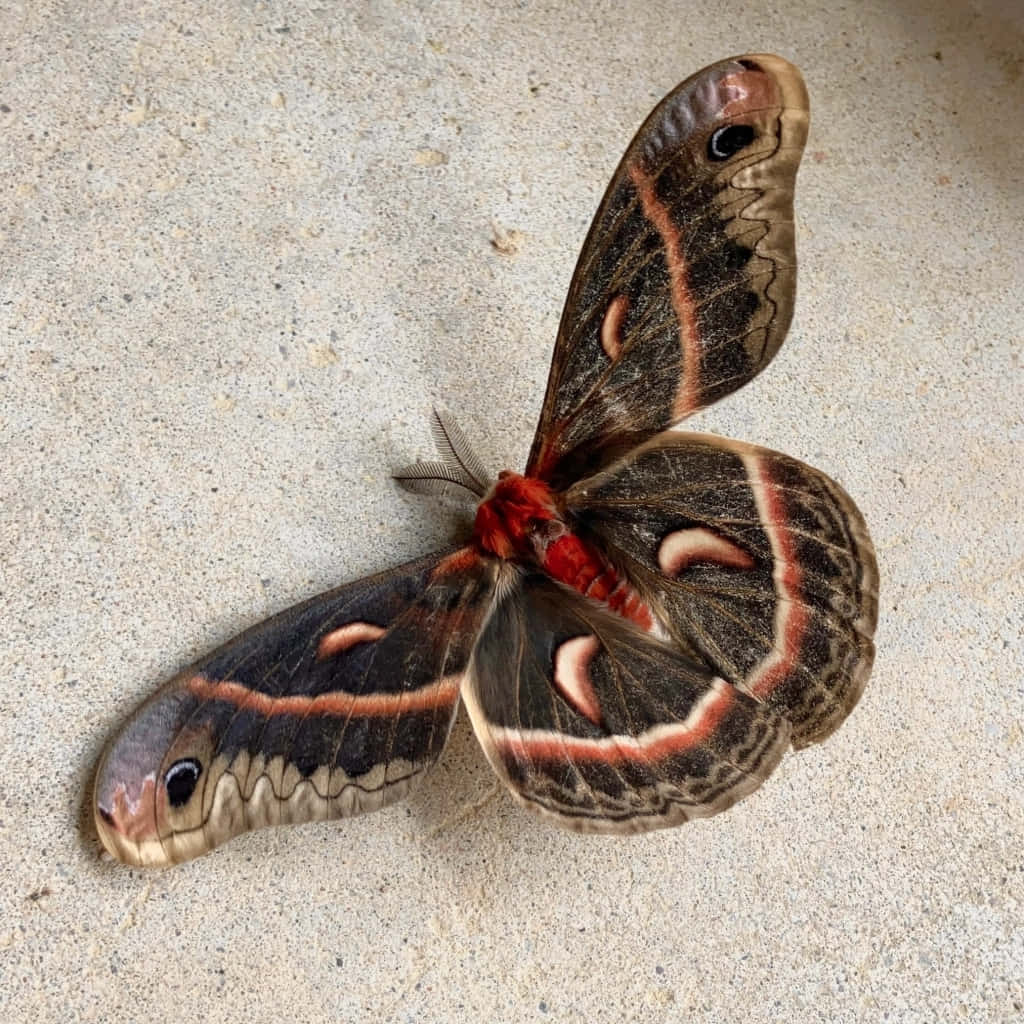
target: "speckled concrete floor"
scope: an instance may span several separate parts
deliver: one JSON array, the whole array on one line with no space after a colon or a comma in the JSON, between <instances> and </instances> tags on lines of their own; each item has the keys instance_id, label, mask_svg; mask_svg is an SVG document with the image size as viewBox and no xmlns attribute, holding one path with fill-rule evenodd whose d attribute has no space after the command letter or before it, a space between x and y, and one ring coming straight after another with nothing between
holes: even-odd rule
<instances>
[{"instance_id":1,"label":"speckled concrete floor","mask_svg":"<svg viewBox=\"0 0 1024 1024\"><path fill-rule=\"evenodd\" d=\"M1022 686L1022 334L1024 330L1024 10L1017 0L753 3L503 4L12 3L2 19L0 325L2 643L0 677L0 1019L7 1021L921 1021L1013 1021L1024 1017L1024 690ZM412 800L373 817L244 837L209 857L167 872L144 873L101 862L83 801L96 755L123 712L170 672L253 621L317 591L429 550L447 535L453 511L396 492L388 468L429 453L428 410L437 402L457 410L492 464L522 463L541 399L557 319L581 237L622 148L655 99L710 60L748 50L779 51L803 67L812 97L812 134L797 196L802 288L788 345L758 382L699 418L698 427L768 444L825 468L859 500L877 541L884 587L876 669L859 709L827 745L790 757L765 788L722 818L628 841L574 837L537 823L500 794L464 720L444 760ZM494 222L519 243L513 256L493 248Z\"/></svg>"}]
</instances>

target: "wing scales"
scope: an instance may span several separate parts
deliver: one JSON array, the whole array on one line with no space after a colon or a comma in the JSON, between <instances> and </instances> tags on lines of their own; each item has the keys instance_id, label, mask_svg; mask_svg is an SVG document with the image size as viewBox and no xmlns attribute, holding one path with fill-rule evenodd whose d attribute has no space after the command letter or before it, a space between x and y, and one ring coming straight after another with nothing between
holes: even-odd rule
<instances>
[{"instance_id":1,"label":"wing scales","mask_svg":"<svg viewBox=\"0 0 1024 1024\"><path fill-rule=\"evenodd\" d=\"M176 676L138 710L104 754L98 770L95 794L96 823L104 843L116 857L134 863L172 863L198 855L250 828L343 816L377 808L406 794L442 752L458 705L460 683L490 591L492 575L488 564L468 549L443 556L436 555L334 590L258 625Z\"/></svg>"},{"instance_id":2,"label":"wing scales","mask_svg":"<svg viewBox=\"0 0 1024 1024\"><path fill-rule=\"evenodd\" d=\"M788 744L789 726L783 718L699 665L600 606L545 578L507 568L496 590L495 605L482 630L463 685L463 695L477 735L493 768L526 807L576 831L628 833L669 826L722 811L757 787L774 768Z\"/></svg>"},{"instance_id":3,"label":"wing scales","mask_svg":"<svg viewBox=\"0 0 1024 1024\"><path fill-rule=\"evenodd\" d=\"M753 378L777 352L791 319L796 285L792 193L808 126L807 95L798 71L780 58L760 55L719 62L685 81L656 107L627 150L595 217L576 268L561 322L544 404L527 471L561 488ZM717 129L740 125L749 135L736 151L712 159L710 146ZM609 318L615 323L616 344L608 346Z\"/></svg>"},{"instance_id":4,"label":"wing scales","mask_svg":"<svg viewBox=\"0 0 1024 1024\"><path fill-rule=\"evenodd\" d=\"M841 488L821 472L787 456L738 441L668 431L636 449L603 472L572 487L564 498L578 528L594 536L649 602L678 647L695 655L709 668L785 715L793 725L793 743L799 747L825 738L845 719L859 698L873 659L873 636L877 615L877 569L872 545L860 512Z\"/></svg>"}]
</instances>

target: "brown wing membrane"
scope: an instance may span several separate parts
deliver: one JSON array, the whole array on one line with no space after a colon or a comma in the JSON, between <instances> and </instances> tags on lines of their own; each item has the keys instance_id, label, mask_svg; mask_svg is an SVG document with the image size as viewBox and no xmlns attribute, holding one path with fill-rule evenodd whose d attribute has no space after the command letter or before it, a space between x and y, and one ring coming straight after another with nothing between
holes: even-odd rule
<instances>
[{"instance_id":1,"label":"brown wing membrane","mask_svg":"<svg viewBox=\"0 0 1024 1024\"><path fill-rule=\"evenodd\" d=\"M582 596L540 576L526 575L505 563L496 587L494 608L482 630L463 684L463 696L477 735L493 768L525 806L571 829L586 832L639 832L721 812L757 787L775 767L789 742L788 722L700 665Z\"/></svg>"},{"instance_id":2,"label":"brown wing membrane","mask_svg":"<svg viewBox=\"0 0 1024 1024\"><path fill-rule=\"evenodd\" d=\"M864 521L848 495L826 475L792 458L752 445L710 436L665 432L598 474L573 486L564 498L578 527L598 541L640 592L675 643L709 668L786 717L792 724L792 740L796 748L824 739L845 719L859 698L872 664L878 581L876 561Z\"/></svg>"},{"instance_id":3,"label":"brown wing membrane","mask_svg":"<svg viewBox=\"0 0 1024 1024\"><path fill-rule=\"evenodd\" d=\"M777 56L757 55L722 61L684 81L657 106L633 140L611 182L583 246L562 317L542 414L526 472L549 481L558 489L747 382L767 364L781 344L792 315L795 292L793 188L808 128L808 98L798 70Z\"/></svg>"},{"instance_id":4,"label":"brown wing membrane","mask_svg":"<svg viewBox=\"0 0 1024 1024\"><path fill-rule=\"evenodd\" d=\"M176 676L137 710L104 752L97 771L94 805L98 833L109 852L124 862L153 866L180 862L207 851L243 831L261 826L334 818L373 810L404 796L440 755L456 713L460 682L490 593L491 569L466 548L446 556L435 555L324 594L260 624Z\"/></svg>"}]
</instances>

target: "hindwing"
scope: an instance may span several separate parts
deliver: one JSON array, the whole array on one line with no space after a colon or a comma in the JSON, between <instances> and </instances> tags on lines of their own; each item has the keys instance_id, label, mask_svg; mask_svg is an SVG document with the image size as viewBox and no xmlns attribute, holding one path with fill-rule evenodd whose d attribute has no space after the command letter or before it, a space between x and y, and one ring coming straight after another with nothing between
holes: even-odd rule
<instances>
[{"instance_id":1,"label":"hindwing","mask_svg":"<svg viewBox=\"0 0 1024 1024\"><path fill-rule=\"evenodd\" d=\"M573 830L588 832L639 832L721 812L762 783L780 759L789 741L789 722L720 677L601 606L543 576L525 573L506 563L500 571L493 608L482 629L462 689L476 734L494 770L523 805Z\"/></svg>"},{"instance_id":2,"label":"hindwing","mask_svg":"<svg viewBox=\"0 0 1024 1024\"><path fill-rule=\"evenodd\" d=\"M492 569L470 549L432 556L336 589L260 623L176 676L139 708L105 750L97 772L94 805L97 828L107 850L125 862L152 865L178 862L201 854L241 832L262 826L341 817L378 808L404 796L441 754L457 710L460 684L490 592Z\"/></svg>"},{"instance_id":3,"label":"hindwing","mask_svg":"<svg viewBox=\"0 0 1024 1024\"><path fill-rule=\"evenodd\" d=\"M839 485L817 470L787 456L748 444L711 436L666 432L636 449L598 475L575 484L564 496L570 514L581 531L595 538L641 594L676 645L737 686L787 717L796 747L825 739L844 719L859 699L873 659L878 579L874 550L861 514Z\"/></svg>"},{"instance_id":4,"label":"hindwing","mask_svg":"<svg viewBox=\"0 0 1024 1024\"><path fill-rule=\"evenodd\" d=\"M793 187L808 128L808 99L800 73L780 57L757 55L718 62L683 82L655 108L625 153L593 221L574 274L559 329L543 410L526 471L560 488L606 463L613 455L635 445L743 385L766 365L780 346L792 316L795 291Z\"/></svg>"}]
</instances>

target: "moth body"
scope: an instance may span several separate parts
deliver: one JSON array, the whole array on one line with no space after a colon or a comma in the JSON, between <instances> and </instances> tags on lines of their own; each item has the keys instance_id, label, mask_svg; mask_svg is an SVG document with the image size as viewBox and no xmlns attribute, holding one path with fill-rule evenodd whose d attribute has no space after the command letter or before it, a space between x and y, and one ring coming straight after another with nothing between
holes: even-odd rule
<instances>
[{"instance_id":1,"label":"moth body","mask_svg":"<svg viewBox=\"0 0 1024 1024\"><path fill-rule=\"evenodd\" d=\"M553 579L606 606L649 632L655 620L645 602L596 547L574 531L567 521L564 508L550 487L542 480L503 470L491 491L477 509L473 540L483 551L502 559L540 569Z\"/></svg>"}]
</instances>

